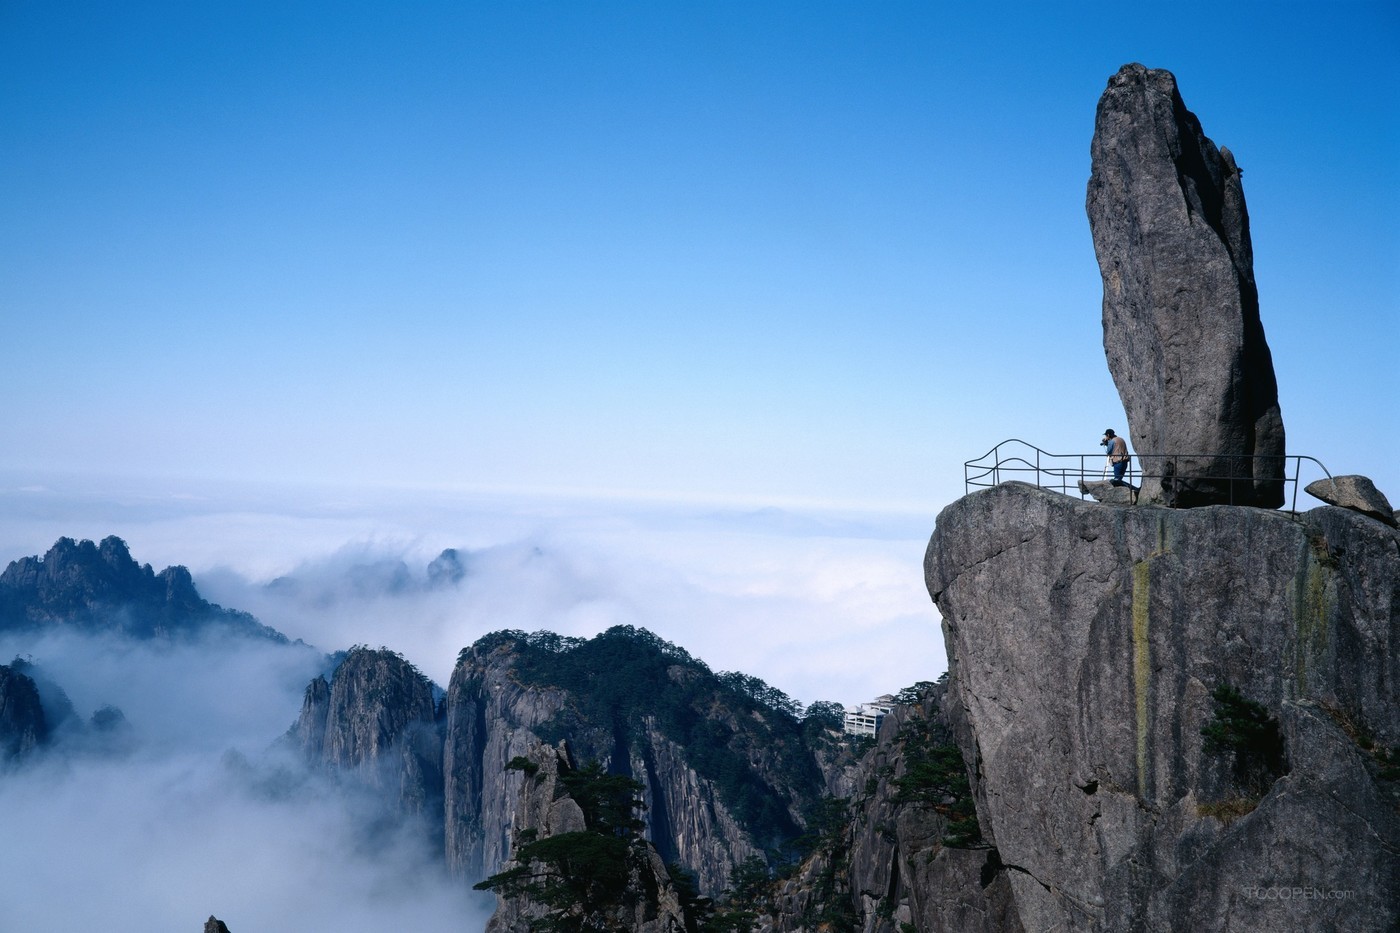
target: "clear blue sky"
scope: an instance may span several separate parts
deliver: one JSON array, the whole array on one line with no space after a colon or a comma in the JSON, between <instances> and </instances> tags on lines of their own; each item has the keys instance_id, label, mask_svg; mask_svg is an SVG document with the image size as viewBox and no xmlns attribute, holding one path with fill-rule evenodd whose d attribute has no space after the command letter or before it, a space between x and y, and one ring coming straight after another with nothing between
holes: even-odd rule
<instances>
[{"instance_id":1,"label":"clear blue sky","mask_svg":"<svg viewBox=\"0 0 1400 933\"><path fill-rule=\"evenodd\" d=\"M1366 472L1397 500L1397 305L1400 301L1400 9L1392 3L1081 4L785 3L14 3L0 5L0 388L5 412L0 468L28 476L68 470L162 477L609 491L780 502L881 503L933 513L961 491L961 463L1010 435L1056 450L1088 450L1123 414L1102 357L1098 276L1083 205L1095 104L1110 74L1129 60L1175 71L1187 104L1244 168L1265 327L1274 356L1291 452L1317 455L1336 472Z\"/></svg>"}]
</instances>

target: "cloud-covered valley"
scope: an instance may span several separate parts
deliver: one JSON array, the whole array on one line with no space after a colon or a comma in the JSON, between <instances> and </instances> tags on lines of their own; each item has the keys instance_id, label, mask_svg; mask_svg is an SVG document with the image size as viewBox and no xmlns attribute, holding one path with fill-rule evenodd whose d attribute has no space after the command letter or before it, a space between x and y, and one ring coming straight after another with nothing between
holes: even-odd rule
<instances>
[{"instance_id":1,"label":"cloud-covered valley","mask_svg":"<svg viewBox=\"0 0 1400 933\"><path fill-rule=\"evenodd\" d=\"M67 692L79 720L108 705L121 709L130 733L119 747L95 749L71 728L0 776L0 816L6 841L0 860L5 929L35 932L98 929L129 933L194 930L212 913L236 930L369 932L395 928L460 929L483 923L489 908L462 883L448 879L419 828L404 822L370 835L365 826L382 826L375 800L312 772L275 742L295 719L304 687L325 661L309 648L245 640L208 640L177 645L132 644L109 638L67 635L30 641L0 640L6 660L20 653L35 659L37 671Z\"/></svg>"},{"instance_id":2,"label":"cloud-covered valley","mask_svg":"<svg viewBox=\"0 0 1400 933\"><path fill-rule=\"evenodd\" d=\"M131 738L120 753L88 751L81 741L61 742L0 778L0 812L8 844L0 858L0 895L17 930L194 930L212 912L236 931L479 929L492 906L460 879L449 879L418 826L384 823L371 800L306 769L276 745L298 716L306 684L326 665L326 653L362 644L398 651L444 688L460 650L488 632L509 628L587 637L619 623L649 629L718 670L743 670L807 704L817 699L855 703L937 675L945 668L936 617L921 584L923 518L718 509L709 506L409 497L349 503L332 496L136 498L107 511L53 492L11 489L0 497L26 499L24 521L5 524L6 561L43 552L59 536L124 538L138 562L188 565L203 598L251 614L303 645L209 637L169 645L72 635L0 638L0 663L25 656L67 693L81 721L108 704L123 712Z\"/></svg>"}]
</instances>

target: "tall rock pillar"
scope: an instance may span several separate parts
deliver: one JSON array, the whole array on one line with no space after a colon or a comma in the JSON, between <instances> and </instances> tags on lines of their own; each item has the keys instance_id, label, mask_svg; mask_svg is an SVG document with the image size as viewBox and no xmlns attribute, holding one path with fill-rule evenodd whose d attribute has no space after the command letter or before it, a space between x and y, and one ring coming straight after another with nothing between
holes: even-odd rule
<instances>
[{"instance_id":1,"label":"tall rock pillar","mask_svg":"<svg viewBox=\"0 0 1400 933\"><path fill-rule=\"evenodd\" d=\"M1216 147L1181 100L1173 74L1130 63L1113 75L1098 104L1086 206L1104 286L1103 327L1106 357L1127 415L1134 452L1143 458L1143 500L1183 507L1220 503L1278 508L1284 501L1284 432L1271 357L1260 320L1247 213L1238 170L1228 149Z\"/></svg>"}]
</instances>

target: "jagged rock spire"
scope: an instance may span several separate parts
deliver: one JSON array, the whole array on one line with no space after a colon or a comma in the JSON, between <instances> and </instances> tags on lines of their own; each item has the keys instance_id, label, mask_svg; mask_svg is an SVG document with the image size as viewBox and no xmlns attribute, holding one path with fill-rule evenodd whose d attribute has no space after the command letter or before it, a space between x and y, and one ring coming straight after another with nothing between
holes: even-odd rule
<instances>
[{"instance_id":1,"label":"jagged rock spire","mask_svg":"<svg viewBox=\"0 0 1400 933\"><path fill-rule=\"evenodd\" d=\"M1112 77L1098 104L1086 207L1104 285L1103 320L1105 353L1126 412L1134 451L1139 454L1201 454L1210 456L1145 462L1144 500L1183 506L1230 502L1275 507L1283 504L1284 433L1271 357L1260 320L1247 213L1238 169L1230 152L1206 137L1196 116L1185 108L1172 73L1129 63Z\"/></svg>"}]
</instances>

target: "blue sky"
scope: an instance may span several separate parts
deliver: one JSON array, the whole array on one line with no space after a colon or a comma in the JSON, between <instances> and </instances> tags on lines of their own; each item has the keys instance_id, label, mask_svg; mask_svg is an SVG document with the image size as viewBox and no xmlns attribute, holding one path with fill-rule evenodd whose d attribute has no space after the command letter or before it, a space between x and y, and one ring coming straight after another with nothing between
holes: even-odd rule
<instances>
[{"instance_id":1,"label":"blue sky","mask_svg":"<svg viewBox=\"0 0 1400 933\"><path fill-rule=\"evenodd\" d=\"M385 642L442 680L461 645L504 625L588 636L611 624L642 624L722 669L745 669L800 698L854 701L937 674L946 663L920 563L937 511L963 493L963 462L1012 436L1054 452L1094 452L1103 427L1126 428L1101 347L1101 286L1083 207L1095 105L1111 73L1130 60L1174 70L1187 104L1244 168L1263 318L1277 372L1290 452L1319 458L1335 473L1363 473L1400 501L1396 353L1400 333L1400 13L1390 4L1189 4L1113 10L1094 5L775 3L46 4L0 4L0 382L6 441L0 448L0 561L44 551L58 535L125 538L139 561L189 565L208 593L325 648ZM506 558L452 606L366 605L328 621L264 605L258 586L277 575L344 564L349 553L421 564L449 545L505 555L541 550L548 565L522 571Z\"/></svg>"},{"instance_id":2,"label":"blue sky","mask_svg":"<svg viewBox=\"0 0 1400 933\"><path fill-rule=\"evenodd\" d=\"M1010 436L1056 451L1091 450L1103 426L1124 423L1100 346L1100 286L1083 206L1094 105L1110 73L1129 60L1175 71L1187 103L1244 167L1266 331L1275 357L1291 450L1373 478L1396 494L1396 307L1400 286L1400 13L1390 4L1175 4L1141 12L1080 5L774 3L16 4L0 7L0 310L6 322L0 365L8 435L0 466L19 473L101 472L192 481L232 477L359 484L618 492L752 501L880 504L932 514L961 490L961 462Z\"/></svg>"}]
</instances>

